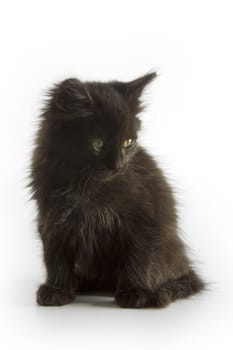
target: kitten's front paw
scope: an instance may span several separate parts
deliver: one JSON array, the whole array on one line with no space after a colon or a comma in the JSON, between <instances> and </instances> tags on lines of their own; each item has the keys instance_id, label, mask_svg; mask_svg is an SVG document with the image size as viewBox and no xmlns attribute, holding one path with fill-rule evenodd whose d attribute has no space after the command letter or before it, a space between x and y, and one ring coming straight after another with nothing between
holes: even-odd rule
<instances>
[{"instance_id":1,"label":"kitten's front paw","mask_svg":"<svg viewBox=\"0 0 233 350\"><path fill-rule=\"evenodd\" d=\"M46 284L42 284L39 288L37 292L37 303L42 306L59 306L67 304L71 302L74 298L73 296L66 294L62 291Z\"/></svg>"},{"instance_id":2,"label":"kitten's front paw","mask_svg":"<svg viewBox=\"0 0 233 350\"><path fill-rule=\"evenodd\" d=\"M116 294L115 299L117 303L120 307L127 308L142 308L148 306L148 292L141 289L133 288L135 289L131 289L123 291L118 291Z\"/></svg>"}]
</instances>

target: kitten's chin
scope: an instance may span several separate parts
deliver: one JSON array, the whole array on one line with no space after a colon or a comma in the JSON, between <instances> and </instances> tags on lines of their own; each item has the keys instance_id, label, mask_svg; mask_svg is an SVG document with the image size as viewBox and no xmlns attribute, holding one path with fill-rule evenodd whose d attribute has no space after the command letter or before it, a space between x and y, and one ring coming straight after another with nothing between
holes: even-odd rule
<instances>
[{"instance_id":1,"label":"kitten's chin","mask_svg":"<svg viewBox=\"0 0 233 350\"><path fill-rule=\"evenodd\" d=\"M110 181L118 176L122 175L125 171L125 166L124 166L119 169L113 170L104 169L102 170L98 170L96 173L96 177L99 181L103 182L107 182Z\"/></svg>"}]
</instances>

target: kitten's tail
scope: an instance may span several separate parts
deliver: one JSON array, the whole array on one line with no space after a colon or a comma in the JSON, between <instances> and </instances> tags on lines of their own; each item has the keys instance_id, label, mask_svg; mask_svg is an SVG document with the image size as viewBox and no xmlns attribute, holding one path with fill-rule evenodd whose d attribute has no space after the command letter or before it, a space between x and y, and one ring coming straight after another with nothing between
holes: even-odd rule
<instances>
[{"instance_id":1,"label":"kitten's tail","mask_svg":"<svg viewBox=\"0 0 233 350\"><path fill-rule=\"evenodd\" d=\"M164 307L169 304L169 303L178 299L186 298L198 293L204 290L206 285L203 280L199 277L195 271L191 270L188 273L182 276L177 279L169 281L160 286L153 295L150 300L151 306L160 307Z\"/></svg>"}]
</instances>

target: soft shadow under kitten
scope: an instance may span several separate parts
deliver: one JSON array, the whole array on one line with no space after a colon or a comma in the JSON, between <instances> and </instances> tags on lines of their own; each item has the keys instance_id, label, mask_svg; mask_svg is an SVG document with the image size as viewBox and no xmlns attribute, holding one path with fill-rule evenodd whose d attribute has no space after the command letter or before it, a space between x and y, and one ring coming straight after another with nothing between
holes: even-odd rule
<instances>
[{"instance_id":1,"label":"soft shadow under kitten","mask_svg":"<svg viewBox=\"0 0 233 350\"><path fill-rule=\"evenodd\" d=\"M119 306L136 308L149 307L162 307L179 298L185 298L203 289L204 284L194 270L185 252L184 244L178 236L176 207L172 192L161 170L153 159L137 142L137 136L140 126L138 114L142 111L140 97L145 87L157 76L154 72L129 82L85 82L75 79L68 79L56 85L50 90L48 100L42 114L31 166L31 188L38 207L38 229L43 245L44 261L47 272L46 281L37 290L37 302L41 305L62 305L72 302L77 293L95 291L109 291L114 293L116 302Z\"/></svg>"}]
</instances>

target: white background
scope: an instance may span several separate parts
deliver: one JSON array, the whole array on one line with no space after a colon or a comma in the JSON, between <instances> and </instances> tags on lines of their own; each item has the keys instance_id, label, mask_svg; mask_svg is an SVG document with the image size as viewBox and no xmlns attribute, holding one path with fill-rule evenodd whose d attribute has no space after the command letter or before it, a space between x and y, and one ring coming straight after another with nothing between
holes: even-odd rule
<instances>
[{"instance_id":1,"label":"white background","mask_svg":"<svg viewBox=\"0 0 233 350\"><path fill-rule=\"evenodd\" d=\"M233 50L232 45L233 23L232 1L198 0L120 1L58 1L8 1L0 4L0 119L0 211L1 219L0 258L0 341L1 349L154 349L230 349L233 345L232 333L233 291L232 263L233 233L232 213L233 201L232 181L233 173L232 157L233 79ZM145 97L148 107L142 117L144 124L141 141L157 157L175 189L179 203L181 233L192 250L192 255L205 279L210 282L209 291L192 299L178 302L163 310L125 310L117 308L111 299L77 298L76 303L60 308L39 308L35 302L35 290L44 277L40 244L36 232L34 203L28 201L28 192L24 189L38 114L44 91L53 83L73 75L85 80L130 80L153 69L157 70L161 76L148 88Z\"/></svg>"}]
</instances>

